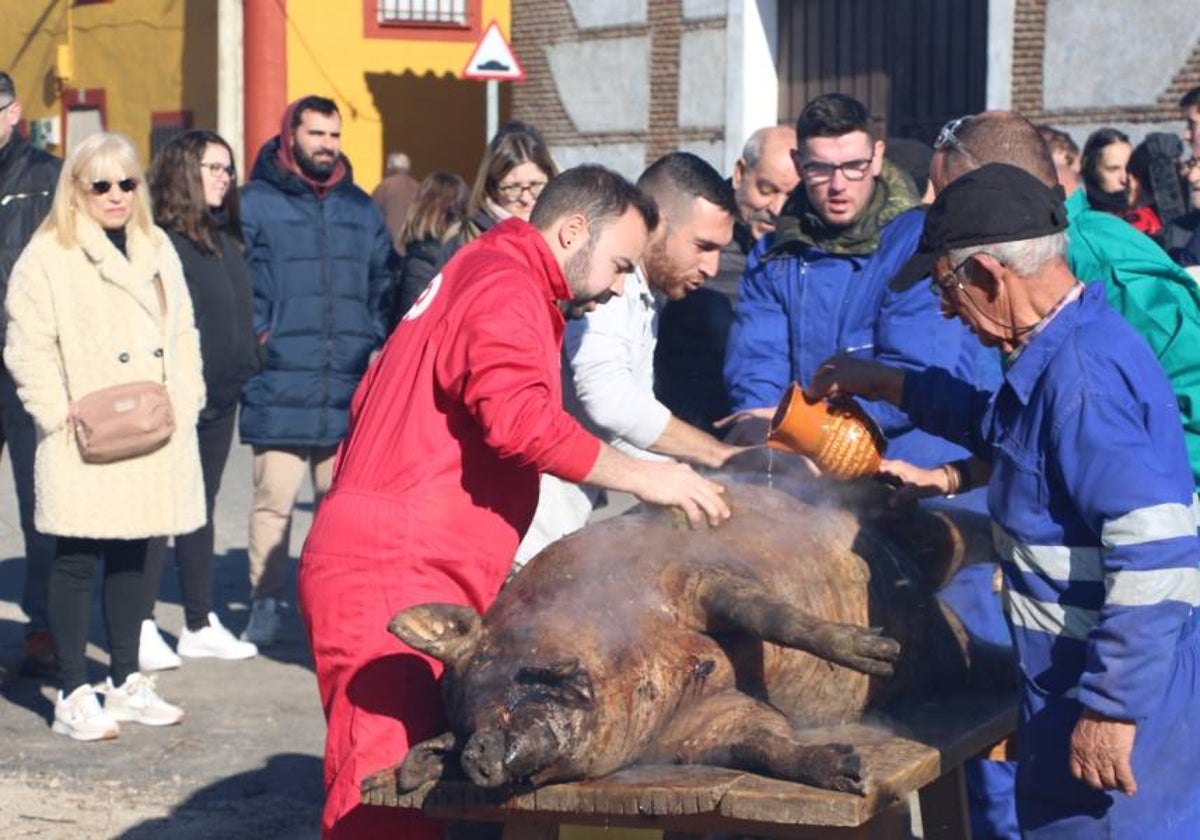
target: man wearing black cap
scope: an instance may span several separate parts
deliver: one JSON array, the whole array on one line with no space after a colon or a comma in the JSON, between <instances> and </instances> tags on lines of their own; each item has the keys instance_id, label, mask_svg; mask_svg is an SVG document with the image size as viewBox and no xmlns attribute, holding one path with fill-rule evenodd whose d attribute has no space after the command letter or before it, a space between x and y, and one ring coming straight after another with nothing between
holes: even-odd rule
<instances>
[{"instance_id":1,"label":"man wearing black cap","mask_svg":"<svg viewBox=\"0 0 1200 840\"><path fill-rule=\"evenodd\" d=\"M1200 286L1150 239L1111 214L1089 207L1085 191L1072 189L1067 181L1060 181L1049 150L1030 121L1017 114L995 111L964 117L947 124L938 135L930 172L935 189L940 190L962 175L991 162L1016 165L1050 187L1059 180L1067 190L1068 244L1066 257L1071 270L1082 282L1103 284L1109 304L1145 339L1168 377L1180 409L1195 489L1200 490L1200 345Z\"/></svg>"},{"instance_id":2,"label":"man wearing black cap","mask_svg":"<svg viewBox=\"0 0 1200 840\"><path fill-rule=\"evenodd\" d=\"M989 506L1005 579L1005 606L1018 659L1022 693L1018 733L1017 813L1023 837L1193 837L1200 822L1200 752L1193 745L1200 718L1200 644L1195 612L1200 598L1200 547L1192 508L1193 490L1176 399L1150 348L1105 301L1103 285L1084 286L1072 275L1065 258L1066 211L1059 190L1008 164L989 164L958 178L938 196L927 216L920 247L894 282L909 283L932 270L932 286L947 313L957 316L984 343L1006 354L1005 380L994 395L978 391L941 369L909 372L843 356L825 361L811 385L810 397L839 391L892 401L920 427L968 447L989 473ZM969 486L972 477L955 469L953 482Z\"/></svg>"}]
</instances>

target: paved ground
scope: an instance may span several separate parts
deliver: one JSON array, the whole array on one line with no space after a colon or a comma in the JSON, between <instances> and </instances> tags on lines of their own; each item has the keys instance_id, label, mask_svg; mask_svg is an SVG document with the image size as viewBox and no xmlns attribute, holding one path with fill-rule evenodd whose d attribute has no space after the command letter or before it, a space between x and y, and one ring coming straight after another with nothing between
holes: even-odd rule
<instances>
[{"instance_id":1,"label":"paved ground","mask_svg":"<svg viewBox=\"0 0 1200 840\"><path fill-rule=\"evenodd\" d=\"M256 659L240 662L186 659L182 668L159 676L160 693L185 707L189 716L181 726L157 729L127 724L115 741L83 744L50 733L53 688L37 681L20 678L4 688L0 712L0 838L119 838L264 840L316 838L322 795L320 759L324 726L299 616L291 607L285 614L280 644ZM218 503L215 609L228 627L240 632L247 619L246 532L250 493L250 450L237 446L229 462ZM21 651L23 615L17 605L23 572L22 547L7 456L0 466L0 663L15 660ZM158 622L173 639L183 622L176 574L167 566L158 609ZM305 500L293 531L293 556L297 555L312 514ZM89 651L95 681L106 675L107 658L95 645ZM98 607L93 608L92 640L104 640Z\"/></svg>"}]
</instances>

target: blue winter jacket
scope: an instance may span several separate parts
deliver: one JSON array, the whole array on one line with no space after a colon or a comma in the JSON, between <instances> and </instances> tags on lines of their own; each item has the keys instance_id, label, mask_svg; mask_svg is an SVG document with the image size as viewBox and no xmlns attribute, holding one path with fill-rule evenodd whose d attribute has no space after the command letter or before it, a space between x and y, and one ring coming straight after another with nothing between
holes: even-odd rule
<instances>
[{"instance_id":1,"label":"blue winter jacket","mask_svg":"<svg viewBox=\"0 0 1200 840\"><path fill-rule=\"evenodd\" d=\"M385 294L391 284L393 245L381 215L369 196L354 184L347 160L345 177L322 199L296 174L279 169L277 137L260 150L250 181L241 192L241 212L247 259L254 283L254 330L261 344L262 370L243 387L239 434L244 443L266 446L334 446L345 436L351 399L371 355L386 337L384 322Z\"/></svg>"},{"instance_id":2,"label":"blue winter jacket","mask_svg":"<svg viewBox=\"0 0 1200 840\"><path fill-rule=\"evenodd\" d=\"M842 352L915 371L938 365L985 389L999 382L999 364L995 351L986 351L959 321L942 318L939 300L923 282L901 292L890 291L887 283L915 250L923 226L924 210L912 209L896 217L882 231L878 249L870 256L836 256L812 246L776 248L773 235L762 238L751 254L741 282L736 319L730 335L724 371L734 411L777 404L792 380L807 386L819 364ZM886 403L861 401L889 440L887 456L928 467L966 456L964 449L916 429L903 413Z\"/></svg>"}]
</instances>

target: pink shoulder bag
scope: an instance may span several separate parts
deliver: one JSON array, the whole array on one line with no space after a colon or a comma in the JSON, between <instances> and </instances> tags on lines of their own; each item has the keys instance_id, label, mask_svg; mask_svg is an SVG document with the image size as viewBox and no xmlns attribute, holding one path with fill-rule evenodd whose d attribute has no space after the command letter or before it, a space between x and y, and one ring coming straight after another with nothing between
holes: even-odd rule
<instances>
[{"instance_id":1,"label":"pink shoulder bag","mask_svg":"<svg viewBox=\"0 0 1200 840\"><path fill-rule=\"evenodd\" d=\"M131 382L96 390L81 397L71 408L70 419L82 459L89 463L110 463L150 454L166 445L176 428L173 410L165 385L166 377L164 352L162 382L146 380ZM156 274L155 283L161 311L166 314L165 294L161 278Z\"/></svg>"}]
</instances>

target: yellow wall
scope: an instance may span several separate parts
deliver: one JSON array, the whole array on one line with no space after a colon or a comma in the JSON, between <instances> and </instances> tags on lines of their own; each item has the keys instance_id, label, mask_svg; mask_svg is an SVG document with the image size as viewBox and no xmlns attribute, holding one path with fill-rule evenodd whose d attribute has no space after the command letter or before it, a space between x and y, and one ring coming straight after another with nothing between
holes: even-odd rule
<instances>
[{"instance_id":1,"label":"yellow wall","mask_svg":"<svg viewBox=\"0 0 1200 840\"><path fill-rule=\"evenodd\" d=\"M216 45L217 3L213 0L118 0L114 2L76 6L71 10L74 72L69 89L106 89L106 128L130 136L144 160L150 152L151 112L193 111L196 126L216 127ZM5 0L0 3L0 68L12 74L28 120L61 115L61 104L53 77L56 45L67 43L67 0Z\"/></svg>"},{"instance_id":2,"label":"yellow wall","mask_svg":"<svg viewBox=\"0 0 1200 840\"><path fill-rule=\"evenodd\" d=\"M484 83L456 79L474 49L474 41L454 42L364 38L362 0L338 0L339 14L330 14L330 0L288 0L287 77L288 101L313 93L329 96L337 101L343 117L343 150L353 164L356 183L370 191L380 180L387 151L407 151L418 177L436 169L455 171L471 182L485 142L486 105ZM494 19L507 37L510 33L511 0L482 0L480 17L484 29ZM501 84L501 119L506 117L508 97L505 84Z\"/></svg>"}]
</instances>

